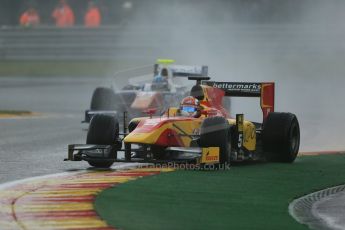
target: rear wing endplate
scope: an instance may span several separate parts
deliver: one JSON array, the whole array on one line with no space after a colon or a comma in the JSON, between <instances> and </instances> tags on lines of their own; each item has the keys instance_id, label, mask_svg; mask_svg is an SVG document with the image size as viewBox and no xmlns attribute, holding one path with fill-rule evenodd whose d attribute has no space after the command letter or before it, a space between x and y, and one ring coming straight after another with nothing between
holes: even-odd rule
<instances>
[{"instance_id":1,"label":"rear wing endplate","mask_svg":"<svg viewBox=\"0 0 345 230\"><path fill-rule=\"evenodd\" d=\"M225 96L240 97L260 97L260 105L263 112L263 119L265 120L269 113L274 111L275 84L274 82L225 82L207 81L203 81L202 84L210 86L216 88L221 89L225 92Z\"/></svg>"}]
</instances>

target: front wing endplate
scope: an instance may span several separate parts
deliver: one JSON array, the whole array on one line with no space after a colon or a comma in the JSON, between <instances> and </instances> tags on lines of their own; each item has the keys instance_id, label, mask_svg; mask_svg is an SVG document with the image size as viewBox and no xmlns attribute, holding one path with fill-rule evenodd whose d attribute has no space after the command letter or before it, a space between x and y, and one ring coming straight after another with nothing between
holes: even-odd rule
<instances>
[{"instance_id":1,"label":"front wing endplate","mask_svg":"<svg viewBox=\"0 0 345 230\"><path fill-rule=\"evenodd\" d=\"M219 147L210 147L206 148L202 148L202 152L201 161L200 163L210 164L219 163L220 158L219 153Z\"/></svg>"}]
</instances>

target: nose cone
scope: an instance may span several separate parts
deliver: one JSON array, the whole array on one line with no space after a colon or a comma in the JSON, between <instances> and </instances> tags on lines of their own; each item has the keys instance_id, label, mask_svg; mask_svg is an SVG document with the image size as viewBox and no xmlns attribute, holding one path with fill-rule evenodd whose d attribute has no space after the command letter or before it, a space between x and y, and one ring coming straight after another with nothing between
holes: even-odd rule
<instances>
[{"instance_id":1,"label":"nose cone","mask_svg":"<svg viewBox=\"0 0 345 230\"><path fill-rule=\"evenodd\" d=\"M164 117L160 118L147 119L139 123L138 127L125 137L124 141L125 143L142 144L154 145L165 146L185 146L186 144L182 139L180 134L174 127L175 123L180 119L176 118L171 118Z\"/></svg>"},{"instance_id":2,"label":"nose cone","mask_svg":"<svg viewBox=\"0 0 345 230\"><path fill-rule=\"evenodd\" d=\"M156 140L155 136L157 135L153 133L131 133L125 137L124 142L126 143L130 143L147 144L155 144Z\"/></svg>"},{"instance_id":3,"label":"nose cone","mask_svg":"<svg viewBox=\"0 0 345 230\"><path fill-rule=\"evenodd\" d=\"M133 130L130 134L125 137L124 142L127 143L134 143L151 144L155 144L163 132L168 129L170 124L167 120L166 118L154 118L152 119L148 119L139 123L136 129Z\"/></svg>"}]
</instances>

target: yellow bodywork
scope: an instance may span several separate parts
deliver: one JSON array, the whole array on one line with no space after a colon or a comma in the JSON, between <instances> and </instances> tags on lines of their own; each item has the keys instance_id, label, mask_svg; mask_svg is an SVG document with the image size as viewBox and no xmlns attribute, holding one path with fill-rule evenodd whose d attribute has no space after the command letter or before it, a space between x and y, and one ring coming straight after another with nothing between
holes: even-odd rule
<instances>
[{"instance_id":1,"label":"yellow bodywork","mask_svg":"<svg viewBox=\"0 0 345 230\"><path fill-rule=\"evenodd\" d=\"M243 122L243 134L244 136L243 141L243 145L247 150L254 151L256 148L256 130L255 126L252 122L245 120ZM236 125L236 119L228 119L230 125Z\"/></svg>"},{"instance_id":2,"label":"yellow bodywork","mask_svg":"<svg viewBox=\"0 0 345 230\"><path fill-rule=\"evenodd\" d=\"M125 137L124 142L129 143L152 144L156 144L158 139L160 138L164 131L168 130L172 133L176 133L179 134L180 141L181 141L179 146L184 147L190 147L191 138L185 134L191 135L192 134L198 134L201 124L203 119L178 119L173 121L166 117L161 118L145 119L144 124ZM146 129L145 130L145 126L152 126ZM148 129L151 130L147 132Z\"/></svg>"},{"instance_id":3,"label":"yellow bodywork","mask_svg":"<svg viewBox=\"0 0 345 230\"><path fill-rule=\"evenodd\" d=\"M167 65L175 63L175 60L171 59L157 59L156 63L158 64L162 64Z\"/></svg>"},{"instance_id":4,"label":"yellow bodywork","mask_svg":"<svg viewBox=\"0 0 345 230\"><path fill-rule=\"evenodd\" d=\"M202 154L200 163L210 164L211 163L219 163L220 159L219 152L219 147L211 147L207 148L202 148Z\"/></svg>"},{"instance_id":5,"label":"yellow bodywork","mask_svg":"<svg viewBox=\"0 0 345 230\"><path fill-rule=\"evenodd\" d=\"M193 118L173 117L167 117L166 116L159 118L136 118L135 121L142 120L142 124L131 133L125 137L124 142L129 143L135 143L152 145L157 143L157 142L164 132L167 130L173 134L174 133L178 135L180 141L178 146L185 147L190 147L191 138L187 135L196 135L200 134L200 128L203 121L205 117L201 117L197 119ZM243 147L250 151L254 151L256 148L256 129L254 124L250 121L244 120L243 123ZM229 124L235 126L236 124L236 119L228 119ZM176 110L172 110L170 115L175 114ZM171 146L168 142L166 146Z\"/></svg>"}]
</instances>

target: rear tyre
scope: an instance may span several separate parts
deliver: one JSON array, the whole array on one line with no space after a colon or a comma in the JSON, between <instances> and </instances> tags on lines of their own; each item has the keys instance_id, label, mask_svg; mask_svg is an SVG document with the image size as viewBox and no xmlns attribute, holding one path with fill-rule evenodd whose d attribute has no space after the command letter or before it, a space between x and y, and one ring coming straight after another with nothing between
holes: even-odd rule
<instances>
[{"instance_id":1,"label":"rear tyre","mask_svg":"<svg viewBox=\"0 0 345 230\"><path fill-rule=\"evenodd\" d=\"M86 144L109 145L116 146L119 135L119 124L116 118L110 115L96 114L91 120L87 136ZM109 168L113 164L116 158L116 147L112 147L110 155L111 159L115 159L110 161L109 159L105 160L100 159L90 160L88 162L91 166L98 167Z\"/></svg>"},{"instance_id":2,"label":"rear tyre","mask_svg":"<svg viewBox=\"0 0 345 230\"><path fill-rule=\"evenodd\" d=\"M200 138L199 143L200 147L219 147L220 153L220 164L230 163L229 162L230 148L230 144L229 139L230 141L229 132L229 124L227 120L223 117L209 117L204 120L201 126L200 133Z\"/></svg>"},{"instance_id":3,"label":"rear tyre","mask_svg":"<svg viewBox=\"0 0 345 230\"><path fill-rule=\"evenodd\" d=\"M116 108L115 95L114 91L110 88L103 87L99 87L95 89L92 96L90 108L92 110L115 110Z\"/></svg>"},{"instance_id":4,"label":"rear tyre","mask_svg":"<svg viewBox=\"0 0 345 230\"><path fill-rule=\"evenodd\" d=\"M267 160L277 162L281 162L292 163L295 159L297 155L299 150L300 140L300 132L299 123L296 116L291 113L278 113L274 112L269 114L266 120L263 125L263 134L262 138L263 144L263 149Z\"/></svg>"},{"instance_id":5,"label":"rear tyre","mask_svg":"<svg viewBox=\"0 0 345 230\"><path fill-rule=\"evenodd\" d=\"M126 110L127 114L127 117L130 121L132 118L139 117L135 115L139 112L136 111L136 109L132 109L131 106L137 96L137 92L135 91L123 91L115 93L114 96L114 101L113 106L114 104L114 109L112 110L116 110L119 118L123 118L124 113ZM138 114L141 115L141 113Z\"/></svg>"}]
</instances>

